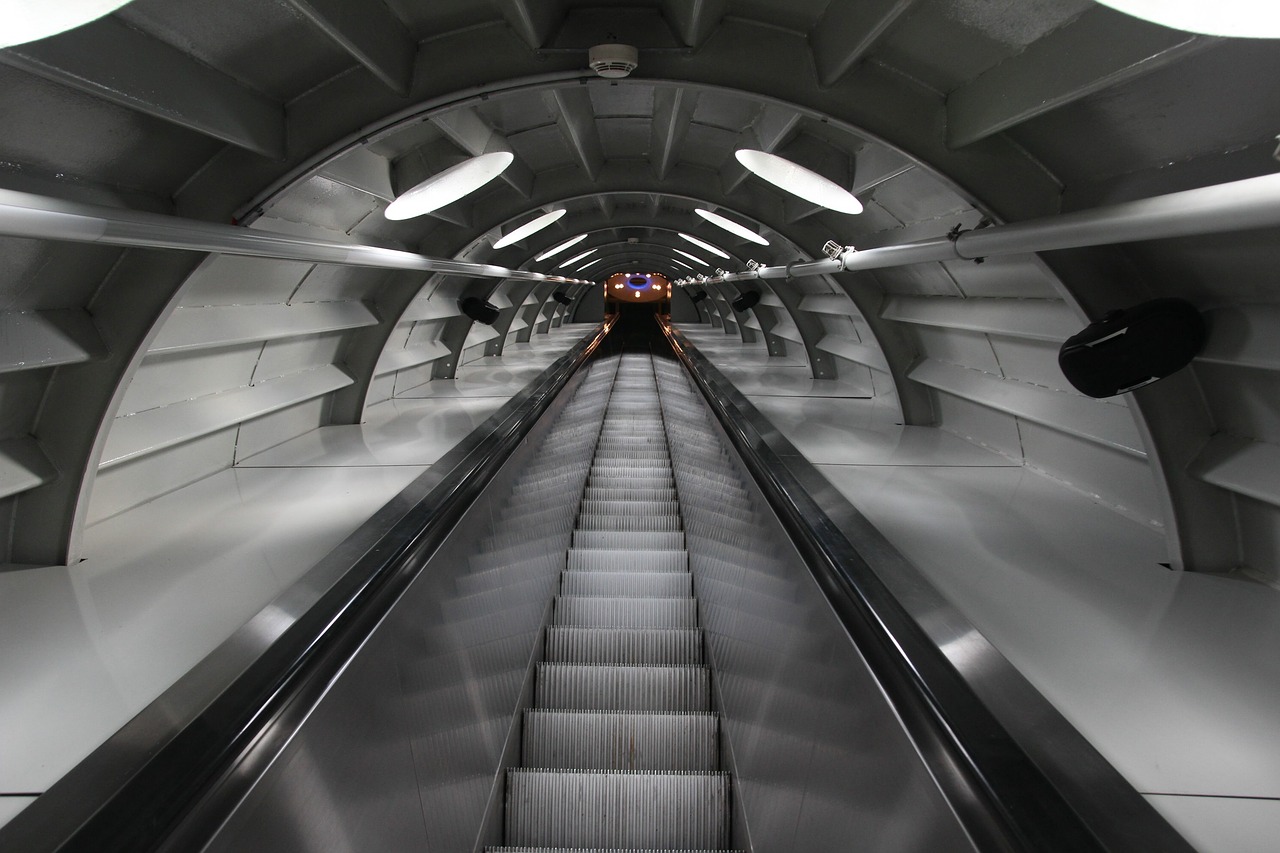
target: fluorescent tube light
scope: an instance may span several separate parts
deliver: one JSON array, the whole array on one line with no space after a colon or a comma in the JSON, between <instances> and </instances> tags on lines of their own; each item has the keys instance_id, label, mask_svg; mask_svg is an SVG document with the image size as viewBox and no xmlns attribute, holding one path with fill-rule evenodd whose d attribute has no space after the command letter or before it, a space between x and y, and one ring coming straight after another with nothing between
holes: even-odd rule
<instances>
[{"instance_id":1,"label":"fluorescent tube light","mask_svg":"<svg viewBox=\"0 0 1280 853\"><path fill-rule=\"evenodd\" d=\"M737 236L759 245L769 246L768 240L742 225L716 213L702 209L695 209L695 213L711 223Z\"/></svg>"},{"instance_id":2,"label":"fluorescent tube light","mask_svg":"<svg viewBox=\"0 0 1280 853\"><path fill-rule=\"evenodd\" d=\"M568 240L539 255L535 258L535 262L539 262L552 257L586 239L588 233L583 233Z\"/></svg>"},{"instance_id":3,"label":"fluorescent tube light","mask_svg":"<svg viewBox=\"0 0 1280 853\"><path fill-rule=\"evenodd\" d=\"M425 214L443 207L466 196L499 175L515 158L510 152L493 152L468 159L429 178L396 198L384 211L385 218L392 220L405 220Z\"/></svg>"},{"instance_id":4,"label":"fluorescent tube light","mask_svg":"<svg viewBox=\"0 0 1280 853\"><path fill-rule=\"evenodd\" d=\"M598 251L598 248L592 248L561 263L557 268L560 269L565 268L581 260Z\"/></svg>"},{"instance_id":5,"label":"fluorescent tube light","mask_svg":"<svg viewBox=\"0 0 1280 853\"><path fill-rule=\"evenodd\" d=\"M540 231L554 223L566 214L567 210L561 209L544 214L529 222L515 229L495 242L492 248L500 249L520 241Z\"/></svg>"},{"instance_id":6,"label":"fluorescent tube light","mask_svg":"<svg viewBox=\"0 0 1280 853\"><path fill-rule=\"evenodd\" d=\"M1217 36L1252 38L1280 38L1280 6L1273 0L1177 0L1098 0L1102 4L1132 16L1178 30Z\"/></svg>"},{"instance_id":7,"label":"fluorescent tube light","mask_svg":"<svg viewBox=\"0 0 1280 853\"><path fill-rule=\"evenodd\" d=\"M755 175L796 196L834 211L850 214L861 213L863 208L859 201L852 193L826 178L784 158L755 149L740 149L734 154L741 164Z\"/></svg>"},{"instance_id":8,"label":"fluorescent tube light","mask_svg":"<svg viewBox=\"0 0 1280 853\"><path fill-rule=\"evenodd\" d=\"M713 254L726 259L730 259L730 255L721 249L711 244L691 235L681 232L677 232L680 237L693 244Z\"/></svg>"},{"instance_id":9,"label":"fluorescent tube light","mask_svg":"<svg viewBox=\"0 0 1280 853\"><path fill-rule=\"evenodd\" d=\"M710 267L710 263L690 253L684 251L677 248L671 250L705 267Z\"/></svg>"}]
</instances>

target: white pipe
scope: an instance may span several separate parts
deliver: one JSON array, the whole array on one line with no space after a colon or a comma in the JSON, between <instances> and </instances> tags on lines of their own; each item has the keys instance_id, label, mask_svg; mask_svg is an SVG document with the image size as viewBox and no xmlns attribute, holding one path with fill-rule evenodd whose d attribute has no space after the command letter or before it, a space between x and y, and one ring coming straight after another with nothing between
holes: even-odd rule
<instances>
[{"instance_id":1,"label":"white pipe","mask_svg":"<svg viewBox=\"0 0 1280 853\"><path fill-rule=\"evenodd\" d=\"M129 211L103 206L74 203L17 191L0 190L0 235L147 248L175 249L340 265L435 272L475 277L590 284L588 280L572 279L494 265L441 259L399 250L313 239L235 226L203 222L159 214Z\"/></svg>"},{"instance_id":2,"label":"white pipe","mask_svg":"<svg viewBox=\"0 0 1280 853\"><path fill-rule=\"evenodd\" d=\"M924 262L967 259L1208 234L1280 226L1280 173L1030 221L961 232L955 239L941 238L866 250L846 250L832 266L823 261L763 268L711 279L706 283L801 276L902 266Z\"/></svg>"}]
</instances>

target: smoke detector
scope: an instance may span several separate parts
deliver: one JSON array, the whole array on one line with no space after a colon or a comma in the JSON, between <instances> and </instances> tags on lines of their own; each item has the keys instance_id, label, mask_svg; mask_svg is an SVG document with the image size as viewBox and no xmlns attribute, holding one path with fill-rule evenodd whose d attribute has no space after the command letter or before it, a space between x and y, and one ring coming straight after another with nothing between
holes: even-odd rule
<instances>
[{"instance_id":1,"label":"smoke detector","mask_svg":"<svg viewBox=\"0 0 1280 853\"><path fill-rule=\"evenodd\" d=\"M614 79L627 77L638 65L638 50L633 46L614 43L606 43L589 48L589 67L603 78Z\"/></svg>"}]
</instances>

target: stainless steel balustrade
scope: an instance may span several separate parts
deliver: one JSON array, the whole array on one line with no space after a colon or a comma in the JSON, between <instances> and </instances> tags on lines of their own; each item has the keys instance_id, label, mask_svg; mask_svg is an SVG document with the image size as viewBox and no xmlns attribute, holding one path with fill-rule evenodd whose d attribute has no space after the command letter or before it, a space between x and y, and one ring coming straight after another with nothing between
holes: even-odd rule
<instances>
[{"instance_id":1,"label":"stainless steel balustrade","mask_svg":"<svg viewBox=\"0 0 1280 853\"><path fill-rule=\"evenodd\" d=\"M681 359L597 357L580 370L531 431L442 539L415 547L421 558L382 594L389 606L364 612L354 598L341 643L318 641L314 662L290 685L286 666L258 726L227 742L204 784L177 789L199 802L174 801L155 810L166 826L131 827L118 800L71 832L55 826L58 812L39 802L0 834L5 850L442 851L714 848L765 851L1190 850L1066 729L1052 727L1058 745L1029 744L1027 726L1046 725L1046 702L1026 701L1033 718L1019 729L990 692L940 650L937 624L919 625L921 601L937 603L881 539L862 534L860 554L845 535L864 530L813 478L756 416L674 333ZM151 766L149 793L187 757L209 754L187 749ZM229 718L196 714L196 731ZM877 578L886 565L903 572L891 583ZM1003 670L995 687L1017 686Z\"/></svg>"}]
</instances>

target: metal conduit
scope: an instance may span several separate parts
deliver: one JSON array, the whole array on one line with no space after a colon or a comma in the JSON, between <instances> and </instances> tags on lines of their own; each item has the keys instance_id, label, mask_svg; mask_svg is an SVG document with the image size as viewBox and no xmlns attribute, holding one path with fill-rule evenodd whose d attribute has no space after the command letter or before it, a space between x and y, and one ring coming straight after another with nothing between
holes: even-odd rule
<instances>
[{"instance_id":1,"label":"metal conduit","mask_svg":"<svg viewBox=\"0 0 1280 853\"><path fill-rule=\"evenodd\" d=\"M404 251L314 239L157 214L120 210L103 206L75 203L16 191L0 190L0 235L133 247L184 250L351 266L447 273L475 277L581 284L592 284L587 280L557 276L493 265L436 258Z\"/></svg>"},{"instance_id":2,"label":"metal conduit","mask_svg":"<svg viewBox=\"0 0 1280 853\"><path fill-rule=\"evenodd\" d=\"M1040 219L961 232L954 239L940 238L865 250L847 249L836 258L758 269L709 278L699 284L808 276L903 266L918 263L979 258L1271 227L1280 225L1280 175L1269 175Z\"/></svg>"}]
</instances>

